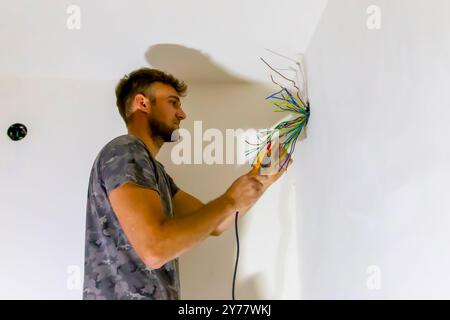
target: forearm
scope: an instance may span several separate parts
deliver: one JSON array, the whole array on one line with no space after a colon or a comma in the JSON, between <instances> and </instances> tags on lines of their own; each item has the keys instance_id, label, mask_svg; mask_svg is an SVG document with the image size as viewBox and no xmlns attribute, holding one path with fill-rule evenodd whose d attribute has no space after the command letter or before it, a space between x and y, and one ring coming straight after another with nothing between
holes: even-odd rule
<instances>
[{"instance_id":1,"label":"forearm","mask_svg":"<svg viewBox=\"0 0 450 320\"><path fill-rule=\"evenodd\" d=\"M166 219L161 225L159 235L158 246L157 250L161 265L179 256L190 249L210 235L216 228L219 225L230 216L233 216L235 210L230 201L226 196L222 196L208 203L198 210L187 216L170 218Z\"/></svg>"},{"instance_id":2,"label":"forearm","mask_svg":"<svg viewBox=\"0 0 450 320\"><path fill-rule=\"evenodd\" d=\"M216 227L212 233L212 235L216 235L217 236L228 230L230 226L234 223L235 219L235 214L233 214L229 216L224 220ZM240 210L239 211L239 217L241 217L247 213L250 210L251 206L250 206L244 209Z\"/></svg>"}]
</instances>

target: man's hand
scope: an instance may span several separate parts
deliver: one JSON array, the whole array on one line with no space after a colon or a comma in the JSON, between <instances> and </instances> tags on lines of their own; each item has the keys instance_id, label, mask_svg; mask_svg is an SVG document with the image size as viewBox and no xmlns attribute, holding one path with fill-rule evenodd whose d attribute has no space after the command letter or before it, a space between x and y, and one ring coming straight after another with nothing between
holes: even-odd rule
<instances>
[{"instance_id":1,"label":"man's hand","mask_svg":"<svg viewBox=\"0 0 450 320\"><path fill-rule=\"evenodd\" d=\"M247 211L261 196L265 191L269 187L282 176L289 166L294 161L290 159L288 164L280 171L278 173L278 167L286 161L288 155L285 149L280 147L280 160L276 167L277 167L273 174L263 175L260 174L260 167L258 162L247 174L240 177L236 180L233 183L228 189L225 194L227 196L231 199L236 207L237 211L243 210Z\"/></svg>"},{"instance_id":2,"label":"man's hand","mask_svg":"<svg viewBox=\"0 0 450 320\"><path fill-rule=\"evenodd\" d=\"M257 175L253 174L253 168L250 172L242 176L235 180L225 193L225 196L229 198L237 211L246 207L253 205L262 194L264 190L264 184L259 180Z\"/></svg>"},{"instance_id":3,"label":"man's hand","mask_svg":"<svg viewBox=\"0 0 450 320\"><path fill-rule=\"evenodd\" d=\"M237 210L240 217L244 216L257 200L264 192L267 188L280 178L287 168L293 161L291 158L284 169L278 172L279 166L274 166L276 170L271 170L273 174L267 175L261 175L260 172L259 164L253 166L253 168L246 174L237 179L230 187L225 194L227 196L233 199L234 203L237 204ZM213 235L217 236L229 229L234 220L234 215L230 215L217 227L213 234ZM280 152L280 164L284 163L288 156L286 150L283 148ZM256 187L256 190L251 189Z\"/></svg>"},{"instance_id":4,"label":"man's hand","mask_svg":"<svg viewBox=\"0 0 450 320\"><path fill-rule=\"evenodd\" d=\"M281 145L279 148L279 155L277 163L272 164L270 168L268 169L261 170L259 163L255 164L250 172L250 174L256 175L260 181L264 184L264 191L276 181L285 173L287 169L293 161L291 157L288 162L283 169L279 170L281 166L285 163L289 155L286 150ZM268 174L261 174L262 171Z\"/></svg>"}]
</instances>

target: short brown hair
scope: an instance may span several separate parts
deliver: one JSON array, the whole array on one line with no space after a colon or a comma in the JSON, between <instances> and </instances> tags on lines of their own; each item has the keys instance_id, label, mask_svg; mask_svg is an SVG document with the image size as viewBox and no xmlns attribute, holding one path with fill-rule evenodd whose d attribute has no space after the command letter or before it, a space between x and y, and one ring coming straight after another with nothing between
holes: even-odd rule
<instances>
[{"instance_id":1,"label":"short brown hair","mask_svg":"<svg viewBox=\"0 0 450 320\"><path fill-rule=\"evenodd\" d=\"M120 80L115 89L116 97L116 103L120 114L127 125L131 109L131 101L135 96L135 95L140 93L144 94L147 93L151 96L149 89L152 84L156 82L160 82L172 86L180 96L184 96L187 90L187 86L183 81L176 79L173 75L157 69L145 68L140 68L126 75ZM151 101L154 102L154 97L151 97Z\"/></svg>"}]
</instances>

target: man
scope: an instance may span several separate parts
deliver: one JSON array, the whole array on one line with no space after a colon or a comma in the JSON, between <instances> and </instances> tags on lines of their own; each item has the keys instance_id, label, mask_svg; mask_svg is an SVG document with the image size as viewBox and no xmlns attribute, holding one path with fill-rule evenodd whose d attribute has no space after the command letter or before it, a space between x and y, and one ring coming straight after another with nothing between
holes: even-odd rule
<instances>
[{"instance_id":1,"label":"man","mask_svg":"<svg viewBox=\"0 0 450 320\"><path fill-rule=\"evenodd\" d=\"M171 75L155 69L143 68L134 71L120 80L116 88L117 107L127 126L128 134L117 137L103 147L94 162L90 176L87 206L85 254L85 267L83 299L179 299L180 289L178 266L178 257L211 235L218 236L231 225L237 212L242 216L283 172L268 176L259 175L256 167L233 182L223 195L205 205L193 196L179 189L162 165L155 158L163 143L172 141L172 134L186 116L181 106L180 97L184 96L187 89L185 84Z\"/></svg>"}]
</instances>

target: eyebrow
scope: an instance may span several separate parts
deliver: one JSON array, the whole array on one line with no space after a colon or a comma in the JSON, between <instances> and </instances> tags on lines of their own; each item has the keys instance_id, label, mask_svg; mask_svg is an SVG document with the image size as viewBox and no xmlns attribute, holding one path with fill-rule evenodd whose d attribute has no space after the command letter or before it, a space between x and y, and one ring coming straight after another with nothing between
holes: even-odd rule
<instances>
[{"instance_id":1,"label":"eyebrow","mask_svg":"<svg viewBox=\"0 0 450 320\"><path fill-rule=\"evenodd\" d=\"M180 98L179 97L174 95L170 95L169 97L168 95L168 99L173 98L177 100L178 101L180 101Z\"/></svg>"}]
</instances>

